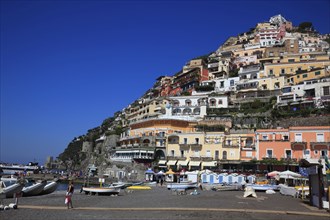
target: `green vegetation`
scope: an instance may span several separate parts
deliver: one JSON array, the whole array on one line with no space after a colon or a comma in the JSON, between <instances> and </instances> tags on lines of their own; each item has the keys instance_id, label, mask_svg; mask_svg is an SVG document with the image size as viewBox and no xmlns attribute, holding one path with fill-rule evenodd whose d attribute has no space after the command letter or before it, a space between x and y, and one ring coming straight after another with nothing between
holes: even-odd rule
<instances>
[{"instance_id":1,"label":"green vegetation","mask_svg":"<svg viewBox=\"0 0 330 220\"><path fill-rule=\"evenodd\" d=\"M81 165L81 161L85 160L86 158L86 154L82 152L81 153L83 141L82 139L74 139L74 140L70 142L66 149L65 148L64 152L59 155L58 159L60 159L67 170L73 170L77 169Z\"/></svg>"},{"instance_id":2,"label":"green vegetation","mask_svg":"<svg viewBox=\"0 0 330 220\"><path fill-rule=\"evenodd\" d=\"M197 91L207 92L208 91L213 91L214 89L214 85L204 85L202 86L196 86L195 89Z\"/></svg>"},{"instance_id":3,"label":"green vegetation","mask_svg":"<svg viewBox=\"0 0 330 220\"><path fill-rule=\"evenodd\" d=\"M315 32L312 22L303 22L299 24L298 28L298 32L304 33L309 32Z\"/></svg>"}]
</instances>

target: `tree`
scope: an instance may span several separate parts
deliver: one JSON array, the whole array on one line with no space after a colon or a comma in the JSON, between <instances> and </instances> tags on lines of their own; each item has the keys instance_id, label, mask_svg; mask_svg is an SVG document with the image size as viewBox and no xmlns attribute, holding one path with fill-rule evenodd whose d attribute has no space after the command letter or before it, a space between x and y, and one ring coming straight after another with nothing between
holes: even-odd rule
<instances>
[{"instance_id":1,"label":"tree","mask_svg":"<svg viewBox=\"0 0 330 220\"><path fill-rule=\"evenodd\" d=\"M314 32L314 28L312 22L303 22L301 23L300 23L298 27L298 31L303 33L308 32Z\"/></svg>"}]
</instances>

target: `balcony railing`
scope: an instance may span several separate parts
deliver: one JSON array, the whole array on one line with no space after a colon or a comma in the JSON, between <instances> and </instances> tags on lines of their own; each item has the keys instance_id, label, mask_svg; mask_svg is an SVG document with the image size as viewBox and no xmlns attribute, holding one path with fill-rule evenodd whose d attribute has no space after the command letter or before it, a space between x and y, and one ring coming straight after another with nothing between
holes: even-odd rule
<instances>
[{"instance_id":1,"label":"balcony railing","mask_svg":"<svg viewBox=\"0 0 330 220\"><path fill-rule=\"evenodd\" d=\"M292 142L291 145L291 149L294 150L305 150L307 147L307 142Z\"/></svg>"},{"instance_id":2,"label":"balcony railing","mask_svg":"<svg viewBox=\"0 0 330 220\"><path fill-rule=\"evenodd\" d=\"M223 144L223 148L239 148L239 144Z\"/></svg>"},{"instance_id":3,"label":"balcony railing","mask_svg":"<svg viewBox=\"0 0 330 220\"><path fill-rule=\"evenodd\" d=\"M188 157L180 156L173 156L171 155L166 157L168 158L166 159L171 160L186 160L187 158Z\"/></svg>"},{"instance_id":4,"label":"balcony railing","mask_svg":"<svg viewBox=\"0 0 330 220\"><path fill-rule=\"evenodd\" d=\"M310 146L312 150L330 150L330 142L310 142Z\"/></svg>"}]
</instances>

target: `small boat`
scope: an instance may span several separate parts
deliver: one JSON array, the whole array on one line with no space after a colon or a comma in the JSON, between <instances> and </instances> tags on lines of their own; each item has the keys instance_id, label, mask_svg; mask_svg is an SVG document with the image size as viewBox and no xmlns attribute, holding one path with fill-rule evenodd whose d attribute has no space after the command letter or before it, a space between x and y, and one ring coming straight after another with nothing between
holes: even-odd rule
<instances>
[{"instance_id":1,"label":"small boat","mask_svg":"<svg viewBox=\"0 0 330 220\"><path fill-rule=\"evenodd\" d=\"M35 182L30 180L29 182L27 179L27 182L23 188L22 191L24 197L29 196L35 196L40 194L43 190L47 183L46 181Z\"/></svg>"},{"instance_id":2,"label":"small boat","mask_svg":"<svg viewBox=\"0 0 330 220\"><path fill-rule=\"evenodd\" d=\"M149 190L152 188L150 186L136 185L137 186L133 186L127 187L127 189L132 190Z\"/></svg>"},{"instance_id":3,"label":"small boat","mask_svg":"<svg viewBox=\"0 0 330 220\"><path fill-rule=\"evenodd\" d=\"M24 184L18 181L12 182L14 181L1 181L0 183L2 188L2 192L0 192L0 194L4 194L6 198L10 198L14 197L14 195L21 192L24 186Z\"/></svg>"},{"instance_id":4,"label":"small boat","mask_svg":"<svg viewBox=\"0 0 330 220\"><path fill-rule=\"evenodd\" d=\"M44 187L40 194L40 195L44 195L52 193L56 190L59 184L59 180L57 179L54 180L49 182L47 182L47 183Z\"/></svg>"},{"instance_id":5,"label":"small boat","mask_svg":"<svg viewBox=\"0 0 330 220\"><path fill-rule=\"evenodd\" d=\"M173 183L169 182L171 183L167 183L167 189L188 189L197 188L197 182L183 182L177 183L179 182Z\"/></svg>"},{"instance_id":6,"label":"small boat","mask_svg":"<svg viewBox=\"0 0 330 220\"><path fill-rule=\"evenodd\" d=\"M94 194L101 195L110 195L119 194L119 193L124 185L119 185L115 186L109 185L110 186L98 187L83 187L82 190L83 192L84 190L85 194L96 195Z\"/></svg>"},{"instance_id":7,"label":"small boat","mask_svg":"<svg viewBox=\"0 0 330 220\"><path fill-rule=\"evenodd\" d=\"M262 191L273 190L277 190L277 191L279 190L279 186L278 185L266 184L246 184L246 186L250 186L251 187L256 191Z\"/></svg>"}]
</instances>

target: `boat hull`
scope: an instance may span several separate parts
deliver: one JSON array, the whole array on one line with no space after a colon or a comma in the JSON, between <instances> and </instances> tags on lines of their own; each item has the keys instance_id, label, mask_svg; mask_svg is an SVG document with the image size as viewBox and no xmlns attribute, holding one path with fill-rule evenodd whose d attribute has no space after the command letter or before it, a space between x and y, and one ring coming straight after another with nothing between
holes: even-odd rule
<instances>
[{"instance_id":1,"label":"boat hull","mask_svg":"<svg viewBox=\"0 0 330 220\"><path fill-rule=\"evenodd\" d=\"M120 190L121 192L121 187L83 187L82 190L86 193L84 194L96 195L94 194L101 195L106 195L119 194Z\"/></svg>"},{"instance_id":2,"label":"boat hull","mask_svg":"<svg viewBox=\"0 0 330 220\"><path fill-rule=\"evenodd\" d=\"M182 182L180 183L168 183L167 186L168 189L192 189L197 187L197 182L190 182L188 183Z\"/></svg>"},{"instance_id":3,"label":"boat hull","mask_svg":"<svg viewBox=\"0 0 330 220\"><path fill-rule=\"evenodd\" d=\"M22 191L24 197L31 196L36 196L40 194L43 190L47 183L46 181L42 181L44 182L40 182L23 188Z\"/></svg>"},{"instance_id":4,"label":"boat hull","mask_svg":"<svg viewBox=\"0 0 330 220\"><path fill-rule=\"evenodd\" d=\"M20 193L21 193L22 189L23 189L24 185L19 183L14 183L16 184L13 184L4 188L3 189L3 193L5 194L6 198L10 198L14 197L15 194Z\"/></svg>"},{"instance_id":5,"label":"boat hull","mask_svg":"<svg viewBox=\"0 0 330 220\"><path fill-rule=\"evenodd\" d=\"M44 195L52 193L58 188L59 183L57 181L54 181L47 183L44 187L40 194L40 195Z\"/></svg>"}]
</instances>

